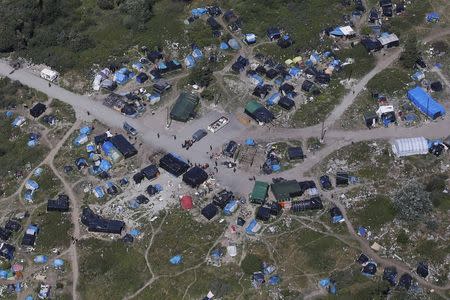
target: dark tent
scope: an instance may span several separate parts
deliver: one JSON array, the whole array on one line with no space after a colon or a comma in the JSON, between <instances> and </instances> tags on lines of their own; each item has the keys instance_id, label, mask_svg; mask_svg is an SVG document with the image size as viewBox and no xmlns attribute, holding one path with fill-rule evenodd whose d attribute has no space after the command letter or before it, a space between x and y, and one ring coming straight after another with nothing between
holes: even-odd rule
<instances>
[{"instance_id":1,"label":"dark tent","mask_svg":"<svg viewBox=\"0 0 450 300\"><path fill-rule=\"evenodd\" d=\"M314 86L314 83L308 80L305 80L302 84L301 90L302 89L304 91L308 92L312 92L311 91Z\"/></svg>"},{"instance_id":2,"label":"dark tent","mask_svg":"<svg viewBox=\"0 0 450 300\"><path fill-rule=\"evenodd\" d=\"M265 84L263 85L257 85L254 89L253 93L251 94L261 99L265 98L268 94L269 92L272 88L272 86Z\"/></svg>"},{"instance_id":3,"label":"dark tent","mask_svg":"<svg viewBox=\"0 0 450 300\"><path fill-rule=\"evenodd\" d=\"M330 216L333 218L338 216L342 216L342 214L341 210L337 207L336 206L330 209Z\"/></svg>"},{"instance_id":4,"label":"dark tent","mask_svg":"<svg viewBox=\"0 0 450 300\"><path fill-rule=\"evenodd\" d=\"M364 120L365 124L369 129L378 123L378 115L375 113L373 112L369 112L364 114Z\"/></svg>"},{"instance_id":5,"label":"dark tent","mask_svg":"<svg viewBox=\"0 0 450 300\"><path fill-rule=\"evenodd\" d=\"M437 81L430 83L430 85L431 89L435 92L439 92L443 90L443 86L441 82Z\"/></svg>"},{"instance_id":6,"label":"dark tent","mask_svg":"<svg viewBox=\"0 0 450 300\"><path fill-rule=\"evenodd\" d=\"M249 115L251 117L258 122L266 123L270 123L274 118L274 115L268 110L266 108L256 101L252 100L253 101L249 101L245 107L245 113Z\"/></svg>"},{"instance_id":7,"label":"dark tent","mask_svg":"<svg viewBox=\"0 0 450 300\"><path fill-rule=\"evenodd\" d=\"M279 89L284 95L294 92L295 89L294 86L288 83L283 83L280 87Z\"/></svg>"},{"instance_id":8,"label":"dark tent","mask_svg":"<svg viewBox=\"0 0 450 300\"><path fill-rule=\"evenodd\" d=\"M195 116L195 108L197 107L199 100L198 96L190 93L183 92L181 93L171 111L170 114L171 119L182 122L187 122L190 118Z\"/></svg>"},{"instance_id":9,"label":"dark tent","mask_svg":"<svg viewBox=\"0 0 450 300\"><path fill-rule=\"evenodd\" d=\"M136 202L139 204L145 204L149 202L149 200L146 196L141 194L142 195L138 195L136 198Z\"/></svg>"},{"instance_id":10,"label":"dark tent","mask_svg":"<svg viewBox=\"0 0 450 300\"><path fill-rule=\"evenodd\" d=\"M318 73L320 74L317 74L315 78L315 82L322 84L328 84L330 82L331 78L332 77L328 74L322 73Z\"/></svg>"},{"instance_id":11,"label":"dark tent","mask_svg":"<svg viewBox=\"0 0 450 300\"><path fill-rule=\"evenodd\" d=\"M88 207L83 209L81 217L81 222L86 226L87 226L89 231L92 232L110 233L115 234L121 234L121 233L125 226L124 222L117 220L112 220L106 219L96 214Z\"/></svg>"},{"instance_id":12,"label":"dark tent","mask_svg":"<svg viewBox=\"0 0 450 300\"><path fill-rule=\"evenodd\" d=\"M260 206L257 211L256 215L256 219L263 221L269 221L270 217L270 208L266 207Z\"/></svg>"},{"instance_id":13,"label":"dark tent","mask_svg":"<svg viewBox=\"0 0 450 300\"><path fill-rule=\"evenodd\" d=\"M34 235L29 234L25 234L22 239L21 245L24 246L28 246L32 247L36 245L35 244L36 236Z\"/></svg>"},{"instance_id":14,"label":"dark tent","mask_svg":"<svg viewBox=\"0 0 450 300\"><path fill-rule=\"evenodd\" d=\"M45 105L42 103L37 103L34 107L30 109L30 115L34 117L34 118L38 118L41 115L46 111L46 105Z\"/></svg>"},{"instance_id":15,"label":"dark tent","mask_svg":"<svg viewBox=\"0 0 450 300\"><path fill-rule=\"evenodd\" d=\"M428 264L425 262L419 262L419 263L416 270L418 275L424 278L426 278L429 274Z\"/></svg>"},{"instance_id":16,"label":"dark tent","mask_svg":"<svg viewBox=\"0 0 450 300\"><path fill-rule=\"evenodd\" d=\"M257 73L261 75L265 75L266 73L266 69L261 65L259 65L255 70Z\"/></svg>"},{"instance_id":17,"label":"dark tent","mask_svg":"<svg viewBox=\"0 0 450 300\"><path fill-rule=\"evenodd\" d=\"M307 200L301 201L293 201L291 204L291 211L296 212L311 210L323 209L323 205L321 199L318 197L314 197L312 198Z\"/></svg>"},{"instance_id":18,"label":"dark tent","mask_svg":"<svg viewBox=\"0 0 450 300\"><path fill-rule=\"evenodd\" d=\"M269 27L267 30L267 35L270 40L272 40L279 39L281 36L281 32L279 28L273 27Z\"/></svg>"},{"instance_id":19,"label":"dark tent","mask_svg":"<svg viewBox=\"0 0 450 300\"><path fill-rule=\"evenodd\" d=\"M129 104L125 104L125 105L126 106L122 107L121 112L122 114L133 117L137 115L137 111L135 107L133 105Z\"/></svg>"},{"instance_id":20,"label":"dark tent","mask_svg":"<svg viewBox=\"0 0 450 300\"><path fill-rule=\"evenodd\" d=\"M7 241L10 237L12 233L8 230L1 227L0 228L0 239L4 240L2 241Z\"/></svg>"},{"instance_id":21,"label":"dark tent","mask_svg":"<svg viewBox=\"0 0 450 300\"><path fill-rule=\"evenodd\" d=\"M207 23L211 28L213 30L219 30L223 27L216 21L216 19L212 16L207 19Z\"/></svg>"},{"instance_id":22,"label":"dark tent","mask_svg":"<svg viewBox=\"0 0 450 300\"><path fill-rule=\"evenodd\" d=\"M148 80L148 76L144 73L143 72L139 73L136 77L136 81L139 83L143 83Z\"/></svg>"},{"instance_id":23,"label":"dark tent","mask_svg":"<svg viewBox=\"0 0 450 300\"><path fill-rule=\"evenodd\" d=\"M302 159L304 158L304 154L302 148L300 147L289 147L287 151L288 151L288 159L291 160Z\"/></svg>"},{"instance_id":24,"label":"dark tent","mask_svg":"<svg viewBox=\"0 0 450 300\"><path fill-rule=\"evenodd\" d=\"M396 6L395 12L398 14L399 14L405 11L405 6L403 2L399 3Z\"/></svg>"},{"instance_id":25,"label":"dark tent","mask_svg":"<svg viewBox=\"0 0 450 300\"><path fill-rule=\"evenodd\" d=\"M173 155L173 154L169 153L162 157L159 162L159 166L168 172L176 177L178 177L184 173L189 169L189 165L180 158Z\"/></svg>"},{"instance_id":26,"label":"dark tent","mask_svg":"<svg viewBox=\"0 0 450 300\"><path fill-rule=\"evenodd\" d=\"M222 209L224 209L227 204L233 199L233 193L229 191L225 190L220 191L220 192L213 196L213 204Z\"/></svg>"},{"instance_id":27,"label":"dark tent","mask_svg":"<svg viewBox=\"0 0 450 300\"><path fill-rule=\"evenodd\" d=\"M273 79L279 75L279 72L277 70L273 69L269 69L266 73L265 75L270 79Z\"/></svg>"},{"instance_id":28,"label":"dark tent","mask_svg":"<svg viewBox=\"0 0 450 300\"><path fill-rule=\"evenodd\" d=\"M238 226L244 226L245 222L246 223L245 219L241 218L243 217L238 217L236 223Z\"/></svg>"},{"instance_id":29,"label":"dark tent","mask_svg":"<svg viewBox=\"0 0 450 300\"><path fill-rule=\"evenodd\" d=\"M408 291L412 284L412 276L407 273L404 273L400 278L398 284L399 287L403 287L404 288Z\"/></svg>"},{"instance_id":30,"label":"dark tent","mask_svg":"<svg viewBox=\"0 0 450 300\"><path fill-rule=\"evenodd\" d=\"M328 175L322 175L319 179L321 185L323 189L329 190L332 189L332 184L330 179Z\"/></svg>"},{"instance_id":31,"label":"dark tent","mask_svg":"<svg viewBox=\"0 0 450 300\"><path fill-rule=\"evenodd\" d=\"M365 38L361 40L361 43L365 48L368 52L377 51L381 50L383 47L380 41L376 40L373 40L369 38Z\"/></svg>"},{"instance_id":32,"label":"dark tent","mask_svg":"<svg viewBox=\"0 0 450 300\"><path fill-rule=\"evenodd\" d=\"M290 110L295 106L295 102L290 98L286 96L282 96L284 97L281 97L277 104L284 109L289 110Z\"/></svg>"},{"instance_id":33,"label":"dark tent","mask_svg":"<svg viewBox=\"0 0 450 300\"><path fill-rule=\"evenodd\" d=\"M395 286L397 283L397 271L395 267L386 267L383 272L383 279L388 281L389 282L391 286Z\"/></svg>"},{"instance_id":34,"label":"dark tent","mask_svg":"<svg viewBox=\"0 0 450 300\"><path fill-rule=\"evenodd\" d=\"M283 36L283 38L278 39L277 44L277 45L283 49L290 47L294 42L293 41L290 37L286 35L287 36Z\"/></svg>"},{"instance_id":35,"label":"dark tent","mask_svg":"<svg viewBox=\"0 0 450 300\"><path fill-rule=\"evenodd\" d=\"M300 181L299 184L301 188L302 192L304 192L309 189L316 188L316 185L314 181L310 180L308 181Z\"/></svg>"},{"instance_id":36,"label":"dark tent","mask_svg":"<svg viewBox=\"0 0 450 300\"><path fill-rule=\"evenodd\" d=\"M337 172L336 175L336 186L347 186L349 183L349 177L348 173L342 172Z\"/></svg>"},{"instance_id":37,"label":"dark tent","mask_svg":"<svg viewBox=\"0 0 450 300\"><path fill-rule=\"evenodd\" d=\"M214 204L210 203L201 210L201 214L206 218L209 220L210 220L218 213L218 209Z\"/></svg>"},{"instance_id":38,"label":"dark tent","mask_svg":"<svg viewBox=\"0 0 450 300\"><path fill-rule=\"evenodd\" d=\"M155 194L159 193L159 191L157 187L153 185L149 185L146 190L146 191L149 195L150 196L157 195Z\"/></svg>"},{"instance_id":39,"label":"dark tent","mask_svg":"<svg viewBox=\"0 0 450 300\"><path fill-rule=\"evenodd\" d=\"M70 207L70 203L69 198L67 195L62 194L58 196L59 197L55 200L48 200L47 209L48 212L53 211L64 212L68 212Z\"/></svg>"},{"instance_id":40,"label":"dark tent","mask_svg":"<svg viewBox=\"0 0 450 300\"><path fill-rule=\"evenodd\" d=\"M94 137L94 141L96 145L102 144L107 141L109 141L109 138L106 133L105 133L98 135Z\"/></svg>"},{"instance_id":41,"label":"dark tent","mask_svg":"<svg viewBox=\"0 0 450 300\"><path fill-rule=\"evenodd\" d=\"M130 234L126 234L122 239L122 241L126 244L132 244L134 240L134 237Z\"/></svg>"},{"instance_id":42,"label":"dark tent","mask_svg":"<svg viewBox=\"0 0 450 300\"><path fill-rule=\"evenodd\" d=\"M147 54L147 58L154 63L156 61L163 58L163 56L161 52L157 51L152 51Z\"/></svg>"},{"instance_id":43,"label":"dark tent","mask_svg":"<svg viewBox=\"0 0 450 300\"><path fill-rule=\"evenodd\" d=\"M158 167L155 165L150 165L141 170L141 172L145 177L146 179L151 180L152 180L158 177L160 173Z\"/></svg>"},{"instance_id":44,"label":"dark tent","mask_svg":"<svg viewBox=\"0 0 450 300\"><path fill-rule=\"evenodd\" d=\"M201 168L196 166L187 171L183 176L183 181L190 186L194 188L198 187L200 185L208 179L208 174Z\"/></svg>"},{"instance_id":45,"label":"dark tent","mask_svg":"<svg viewBox=\"0 0 450 300\"><path fill-rule=\"evenodd\" d=\"M136 184L140 184L145 177L143 173L141 172L136 173L134 176L133 174L133 179Z\"/></svg>"},{"instance_id":46,"label":"dark tent","mask_svg":"<svg viewBox=\"0 0 450 300\"><path fill-rule=\"evenodd\" d=\"M5 225L5 229L9 230L10 231L18 232L21 228L22 227L20 223L18 221L14 220L10 219L12 220L8 220Z\"/></svg>"},{"instance_id":47,"label":"dark tent","mask_svg":"<svg viewBox=\"0 0 450 300\"><path fill-rule=\"evenodd\" d=\"M123 135L119 134L112 137L110 141L114 146L125 158L129 158L135 156L138 152L136 149Z\"/></svg>"},{"instance_id":48,"label":"dark tent","mask_svg":"<svg viewBox=\"0 0 450 300\"><path fill-rule=\"evenodd\" d=\"M270 187L273 194L277 202L280 202L289 201L293 198L301 196L303 192L300 185L299 184L296 180L282 180L284 181L280 181L272 183Z\"/></svg>"},{"instance_id":49,"label":"dark tent","mask_svg":"<svg viewBox=\"0 0 450 300\"><path fill-rule=\"evenodd\" d=\"M375 263L371 262L369 262L363 267L362 272L363 274L371 276L375 275L377 271L377 265Z\"/></svg>"},{"instance_id":50,"label":"dark tent","mask_svg":"<svg viewBox=\"0 0 450 300\"><path fill-rule=\"evenodd\" d=\"M0 246L0 256L4 257L9 260L12 260L14 257L15 247L12 245L6 243L2 243Z\"/></svg>"},{"instance_id":51,"label":"dark tent","mask_svg":"<svg viewBox=\"0 0 450 300\"><path fill-rule=\"evenodd\" d=\"M368 262L369 261L369 257L363 253L362 252L356 261L360 264L362 265Z\"/></svg>"}]
</instances>

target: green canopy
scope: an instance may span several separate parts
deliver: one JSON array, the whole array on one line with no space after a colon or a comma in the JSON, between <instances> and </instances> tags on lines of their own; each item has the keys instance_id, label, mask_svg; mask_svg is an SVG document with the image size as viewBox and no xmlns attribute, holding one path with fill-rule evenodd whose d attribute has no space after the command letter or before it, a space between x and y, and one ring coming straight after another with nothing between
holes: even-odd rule
<instances>
[{"instance_id":1,"label":"green canopy","mask_svg":"<svg viewBox=\"0 0 450 300\"><path fill-rule=\"evenodd\" d=\"M183 122L187 122L189 119L195 115L195 109L200 99L195 95L188 93L184 92L181 93L171 111L170 114L171 119Z\"/></svg>"},{"instance_id":2,"label":"green canopy","mask_svg":"<svg viewBox=\"0 0 450 300\"><path fill-rule=\"evenodd\" d=\"M250 196L251 203L252 202L261 204L265 202L266 198L268 193L269 185L268 183L259 181L255 181L255 184L252 192Z\"/></svg>"}]
</instances>

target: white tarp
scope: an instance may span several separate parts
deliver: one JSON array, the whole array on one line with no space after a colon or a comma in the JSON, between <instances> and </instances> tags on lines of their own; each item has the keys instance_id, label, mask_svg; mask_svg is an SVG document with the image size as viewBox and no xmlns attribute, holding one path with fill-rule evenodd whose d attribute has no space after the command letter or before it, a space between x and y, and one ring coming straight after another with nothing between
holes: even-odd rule
<instances>
[{"instance_id":1,"label":"white tarp","mask_svg":"<svg viewBox=\"0 0 450 300\"><path fill-rule=\"evenodd\" d=\"M414 155L421 155L428 154L428 144L427 140L423 137L416 137L414 138L407 138L397 139L392 142L392 149L395 155L399 157Z\"/></svg>"},{"instance_id":2,"label":"white tarp","mask_svg":"<svg viewBox=\"0 0 450 300\"><path fill-rule=\"evenodd\" d=\"M353 27L348 26L344 26L339 28L343 33L345 36L354 35L355 33L353 29L351 28Z\"/></svg>"},{"instance_id":3,"label":"white tarp","mask_svg":"<svg viewBox=\"0 0 450 300\"><path fill-rule=\"evenodd\" d=\"M382 115L387 113L392 112L394 111L394 107L391 105L387 105L389 106L380 106L378 110L376 112L377 115L381 118Z\"/></svg>"},{"instance_id":4,"label":"white tarp","mask_svg":"<svg viewBox=\"0 0 450 300\"><path fill-rule=\"evenodd\" d=\"M50 81L54 81L59 75L59 73L53 70L46 68L45 68L41 71L40 76L43 78Z\"/></svg>"}]
</instances>

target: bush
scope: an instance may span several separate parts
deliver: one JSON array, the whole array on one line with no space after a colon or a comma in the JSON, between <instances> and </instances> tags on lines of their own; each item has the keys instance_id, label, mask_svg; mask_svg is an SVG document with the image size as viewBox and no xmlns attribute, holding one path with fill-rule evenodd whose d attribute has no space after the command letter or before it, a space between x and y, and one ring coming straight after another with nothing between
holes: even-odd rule
<instances>
[{"instance_id":1,"label":"bush","mask_svg":"<svg viewBox=\"0 0 450 300\"><path fill-rule=\"evenodd\" d=\"M411 37L406 40L406 42L404 48L404 50L400 57L400 61L403 67L407 69L412 69L415 65L416 61L420 54L417 47L417 39L412 37Z\"/></svg>"},{"instance_id":2,"label":"bush","mask_svg":"<svg viewBox=\"0 0 450 300\"><path fill-rule=\"evenodd\" d=\"M423 185L416 181L411 181L405 185L394 195L393 200L393 205L397 212L400 219L413 223L424 219L425 216L432 211L433 206L430 197L429 193L424 189Z\"/></svg>"},{"instance_id":3,"label":"bush","mask_svg":"<svg viewBox=\"0 0 450 300\"><path fill-rule=\"evenodd\" d=\"M106 10L110 10L114 8L115 4L114 5L114 0L97 0L97 4L100 9Z\"/></svg>"},{"instance_id":4,"label":"bush","mask_svg":"<svg viewBox=\"0 0 450 300\"><path fill-rule=\"evenodd\" d=\"M209 85L213 80L213 72L211 68L207 65L204 63L198 65L194 68L192 70L187 79L189 84L196 84L202 87L208 87Z\"/></svg>"},{"instance_id":5,"label":"bush","mask_svg":"<svg viewBox=\"0 0 450 300\"><path fill-rule=\"evenodd\" d=\"M253 254L247 254L245 258L242 260L241 264L241 268L244 272L245 273L249 275L253 274L253 273L261 270L261 268L262 260L257 256Z\"/></svg>"},{"instance_id":6,"label":"bush","mask_svg":"<svg viewBox=\"0 0 450 300\"><path fill-rule=\"evenodd\" d=\"M409 242L409 237L405 231L403 230L401 230L397 237L396 241L401 244L404 245L408 244Z\"/></svg>"}]
</instances>

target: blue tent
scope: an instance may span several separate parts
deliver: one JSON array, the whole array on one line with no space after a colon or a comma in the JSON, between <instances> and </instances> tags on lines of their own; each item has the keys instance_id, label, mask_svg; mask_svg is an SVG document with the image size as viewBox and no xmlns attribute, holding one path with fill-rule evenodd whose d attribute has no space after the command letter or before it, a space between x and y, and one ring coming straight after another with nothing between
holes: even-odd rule
<instances>
[{"instance_id":1,"label":"blue tent","mask_svg":"<svg viewBox=\"0 0 450 300\"><path fill-rule=\"evenodd\" d=\"M335 36L344 36L344 32L341 32L343 31L339 28L341 27L338 27L336 28L328 34Z\"/></svg>"},{"instance_id":2,"label":"blue tent","mask_svg":"<svg viewBox=\"0 0 450 300\"><path fill-rule=\"evenodd\" d=\"M24 197L25 201L30 202L34 201L33 200L33 191L28 189L28 190L25 191Z\"/></svg>"},{"instance_id":3,"label":"blue tent","mask_svg":"<svg viewBox=\"0 0 450 300\"><path fill-rule=\"evenodd\" d=\"M94 150L96 149L94 144L90 143L91 144L86 145L86 151L89 153L96 151Z\"/></svg>"},{"instance_id":4,"label":"blue tent","mask_svg":"<svg viewBox=\"0 0 450 300\"><path fill-rule=\"evenodd\" d=\"M195 65L195 60L193 56L192 55L188 55L185 59L184 61L186 66L186 68L188 68L189 69L194 67Z\"/></svg>"},{"instance_id":5,"label":"blue tent","mask_svg":"<svg viewBox=\"0 0 450 300\"><path fill-rule=\"evenodd\" d=\"M167 69L167 65L162 61L161 60L158 64L158 69L163 70Z\"/></svg>"},{"instance_id":6,"label":"blue tent","mask_svg":"<svg viewBox=\"0 0 450 300\"><path fill-rule=\"evenodd\" d=\"M273 105L277 104L281 97L281 94L277 92L270 96L267 100L267 104L269 105Z\"/></svg>"},{"instance_id":7,"label":"blue tent","mask_svg":"<svg viewBox=\"0 0 450 300\"><path fill-rule=\"evenodd\" d=\"M29 295L25 297L25 300L33 300L33 299L32 295Z\"/></svg>"},{"instance_id":8,"label":"blue tent","mask_svg":"<svg viewBox=\"0 0 450 300\"><path fill-rule=\"evenodd\" d=\"M94 195L98 198L103 198L105 195L103 188L100 186L98 186L94 188Z\"/></svg>"},{"instance_id":9,"label":"blue tent","mask_svg":"<svg viewBox=\"0 0 450 300\"><path fill-rule=\"evenodd\" d=\"M249 223L249 224L246 229L245 228L247 234L251 235L255 235L260 229L261 227L258 222L254 219Z\"/></svg>"},{"instance_id":10,"label":"blue tent","mask_svg":"<svg viewBox=\"0 0 450 300\"><path fill-rule=\"evenodd\" d=\"M197 48L195 48L192 53L193 58L196 60L198 60L202 58L203 56L203 54L201 50Z\"/></svg>"},{"instance_id":11,"label":"blue tent","mask_svg":"<svg viewBox=\"0 0 450 300\"><path fill-rule=\"evenodd\" d=\"M268 284L271 285L278 285L280 283L281 279L278 275L274 275L270 277L268 281Z\"/></svg>"},{"instance_id":12,"label":"blue tent","mask_svg":"<svg viewBox=\"0 0 450 300\"><path fill-rule=\"evenodd\" d=\"M235 212L238 206L238 202L235 200L230 200L232 201L228 202L226 206L225 206L223 211L225 215L229 216L232 215L233 212Z\"/></svg>"},{"instance_id":13,"label":"blue tent","mask_svg":"<svg viewBox=\"0 0 450 300\"><path fill-rule=\"evenodd\" d=\"M407 92L407 97L420 111L428 116L433 120L441 116L445 115L446 112L444 107L434 99L420 87L415 87L417 88L412 89Z\"/></svg>"},{"instance_id":14,"label":"blue tent","mask_svg":"<svg viewBox=\"0 0 450 300\"><path fill-rule=\"evenodd\" d=\"M106 172L112 168L112 165L108 160L104 159L102 160L101 161L99 167L102 171Z\"/></svg>"},{"instance_id":15,"label":"blue tent","mask_svg":"<svg viewBox=\"0 0 450 300\"><path fill-rule=\"evenodd\" d=\"M31 179L28 179L25 184L25 186L26 188L31 190L35 190L39 189L39 184L35 181Z\"/></svg>"},{"instance_id":16,"label":"blue tent","mask_svg":"<svg viewBox=\"0 0 450 300\"><path fill-rule=\"evenodd\" d=\"M130 235L133 235L131 236L136 237L140 235L141 233L141 231L135 228L134 228L130 231Z\"/></svg>"},{"instance_id":17,"label":"blue tent","mask_svg":"<svg viewBox=\"0 0 450 300\"><path fill-rule=\"evenodd\" d=\"M431 12L426 15L426 18L427 22L434 22L434 23L439 21L440 19L440 15L436 12Z\"/></svg>"},{"instance_id":18,"label":"blue tent","mask_svg":"<svg viewBox=\"0 0 450 300\"><path fill-rule=\"evenodd\" d=\"M173 265L178 265L182 263L182 256L180 255L175 255L177 256L172 256L174 257L170 258L169 262Z\"/></svg>"},{"instance_id":19,"label":"blue tent","mask_svg":"<svg viewBox=\"0 0 450 300\"><path fill-rule=\"evenodd\" d=\"M139 208L140 204L135 200L137 199L132 199L128 201L128 207L132 209L136 209Z\"/></svg>"},{"instance_id":20,"label":"blue tent","mask_svg":"<svg viewBox=\"0 0 450 300\"><path fill-rule=\"evenodd\" d=\"M207 14L207 12L208 12L206 8L194 8L196 9L192 9L191 13L193 17L194 16L199 17L203 15Z\"/></svg>"},{"instance_id":21,"label":"blue tent","mask_svg":"<svg viewBox=\"0 0 450 300\"><path fill-rule=\"evenodd\" d=\"M106 141L102 146L102 150L103 150L105 154L109 156L114 150L116 150L114 146L110 141Z\"/></svg>"},{"instance_id":22,"label":"blue tent","mask_svg":"<svg viewBox=\"0 0 450 300\"><path fill-rule=\"evenodd\" d=\"M4 270L0 270L0 278L3 279L7 279L8 277L8 271Z\"/></svg>"},{"instance_id":23,"label":"blue tent","mask_svg":"<svg viewBox=\"0 0 450 300\"><path fill-rule=\"evenodd\" d=\"M220 45L220 49L223 50L227 50L229 49L229 45L225 42L221 42Z\"/></svg>"},{"instance_id":24,"label":"blue tent","mask_svg":"<svg viewBox=\"0 0 450 300\"><path fill-rule=\"evenodd\" d=\"M11 111L6 111L5 114L6 117L11 118L13 116L13 112Z\"/></svg>"},{"instance_id":25,"label":"blue tent","mask_svg":"<svg viewBox=\"0 0 450 300\"><path fill-rule=\"evenodd\" d=\"M35 257L34 260L35 263L46 263L48 261L48 257L44 255L39 255Z\"/></svg>"},{"instance_id":26,"label":"blue tent","mask_svg":"<svg viewBox=\"0 0 450 300\"><path fill-rule=\"evenodd\" d=\"M291 77L296 77L301 75L302 71L300 68L295 67L291 67L289 70L289 75L293 76Z\"/></svg>"},{"instance_id":27,"label":"blue tent","mask_svg":"<svg viewBox=\"0 0 450 300\"><path fill-rule=\"evenodd\" d=\"M36 140L30 140L27 142L27 146L30 148L33 148L38 145L38 141Z\"/></svg>"},{"instance_id":28,"label":"blue tent","mask_svg":"<svg viewBox=\"0 0 450 300\"><path fill-rule=\"evenodd\" d=\"M53 263L53 267L56 268L62 268L60 267L64 266L64 260L58 258L54 260Z\"/></svg>"},{"instance_id":29,"label":"blue tent","mask_svg":"<svg viewBox=\"0 0 450 300\"><path fill-rule=\"evenodd\" d=\"M88 141L88 138L86 134L81 134L75 138L74 143L74 144L78 146L82 145Z\"/></svg>"},{"instance_id":30,"label":"blue tent","mask_svg":"<svg viewBox=\"0 0 450 300\"><path fill-rule=\"evenodd\" d=\"M234 39L230 39L228 42L228 44L231 48L235 50L239 50L240 48L240 46L238 42Z\"/></svg>"},{"instance_id":31,"label":"blue tent","mask_svg":"<svg viewBox=\"0 0 450 300\"><path fill-rule=\"evenodd\" d=\"M262 77L261 76L257 74L253 74L252 76L251 74L251 78L253 78L256 84L259 85L263 85L264 83L264 81Z\"/></svg>"},{"instance_id":32,"label":"blue tent","mask_svg":"<svg viewBox=\"0 0 450 300\"><path fill-rule=\"evenodd\" d=\"M256 143L255 142L252 138L247 138L249 139L246 139L245 143L247 144L245 145L254 146L255 146Z\"/></svg>"}]
</instances>

